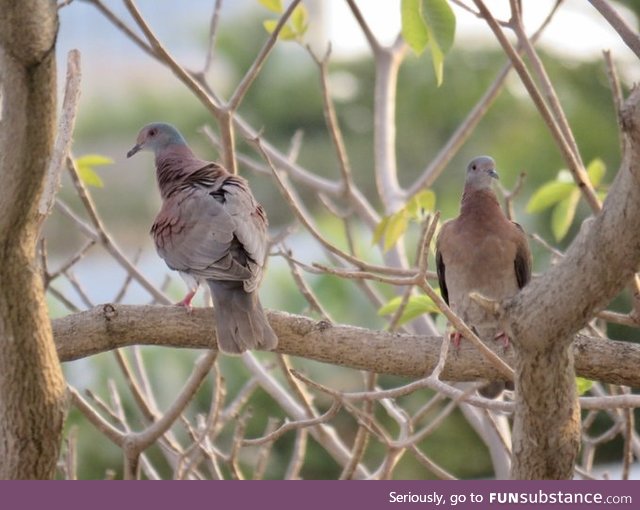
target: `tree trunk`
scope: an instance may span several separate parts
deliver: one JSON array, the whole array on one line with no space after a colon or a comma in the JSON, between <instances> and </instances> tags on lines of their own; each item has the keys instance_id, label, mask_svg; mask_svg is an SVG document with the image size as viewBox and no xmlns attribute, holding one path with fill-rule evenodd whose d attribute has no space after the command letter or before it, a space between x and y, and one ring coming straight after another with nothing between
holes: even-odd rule
<instances>
[{"instance_id":1,"label":"tree trunk","mask_svg":"<svg viewBox=\"0 0 640 510\"><path fill-rule=\"evenodd\" d=\"M516 352L516 410L514 419L512 477L519 479L546 479L571 478L579 446L580 430L579 409L574 380L575 374L571 345L575 334L630 281L640 265L640 167L640 88L635 88L620 113L620 123L625 143L622 163L599 214L583 223L581 230L561 261L531 283L505 305L507 321Z\"/></svg>"},{"instance_id":2,"label":"tree trunk","mask_svg":"<svg viewBox=\"0 0 640 510\"><path fill-rule=\"evenodd\" d=\"M37 206L52 149L55 132L56 98L55 42L58 26L56 2L52 0L0 0L0 63L2 102L2 131L0 135L0 171L3 183L0 191L0 338L0 479L53 478L55 471L65 413L65 383L55 348L41 281L35 258L39 220Z\"/></svg>"}]
</instances>

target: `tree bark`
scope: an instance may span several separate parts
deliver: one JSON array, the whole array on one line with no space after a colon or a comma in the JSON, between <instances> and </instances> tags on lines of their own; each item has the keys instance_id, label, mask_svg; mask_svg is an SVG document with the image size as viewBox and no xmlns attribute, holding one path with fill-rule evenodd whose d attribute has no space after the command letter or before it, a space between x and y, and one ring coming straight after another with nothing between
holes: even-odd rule
<instances>
[{"instance_id":1,"label":"tree bark","mask_svg":"<svg viewBox=\"0 0 640 510\"><path fill-rule=\"evenodd\" d=\"M640 89L635 88L620 113L621 125L625 140L622 164L600 212L595 218L585 221L579 234L567 251L563 259L503 306L516 353L516 411L514 420L512 477L519 479L564 479L573 477L573 468L579 447L580 431L579 409L574 380L574 362L571 348L574 335L628 283L638 269L640 261L640 175Z\"/></svg>"},{"instance_id":2,"label":"tree bark","mask_svg":"<svg viewBox=\"0 0 640 510\"><path fill-rule=\"evenodd\" d=\"M58 355L61 361L68 362L111 350L134 345L152 345L165 347L206 349L216 347L214 311L210 308L194 308L190 314L181 307L154 305L138 305L105 304L52 321ZM443 337L399 334L329 323L283 312L267 311L268 318L279 339L278 352L336 365L383 374L417 378L430 374L438 362ZM640 386L640 345L632 343L578 335L573 347L578 375L607 383L636 387ZM459 381L494 380L500 377L498 370L469 342L463 342L458 350L450 350L441 378L446 381ZM514 350L509 348L503 357L510 364L514 363Z\"/></svg>"},{"instance_id":3,"label":"tree bark","mask_svg":"<svg viewBox=\"0 0 640 510\"><path fill-rule=\"evenodd\" d=\"M0 169L3 184L0 190L0 311L0 479L52 478L55 473L65 412L65 383L56 353L41 280L35 259L39 220L37 208L55 135L56 91L55 44L58 27L56 2L52 0L0 0L0 64L2 95L2 131L0 135Z\"/></svg>"}]
</instances>

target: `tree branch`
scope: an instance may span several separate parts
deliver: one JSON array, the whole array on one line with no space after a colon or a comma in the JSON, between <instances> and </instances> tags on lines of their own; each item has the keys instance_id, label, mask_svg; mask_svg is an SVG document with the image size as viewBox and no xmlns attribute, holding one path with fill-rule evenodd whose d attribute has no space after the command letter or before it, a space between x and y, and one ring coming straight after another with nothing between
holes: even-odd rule
<instances>
[{"instance_id":1,"label":"tree branch","mask_svg":"<svg viewBox=\"0 0 640 510\"><path fill-rule=\"evenodd\" d=\"M39 219L38 204L43 191L49 162L54 148L56 113L56 75L55 44L58 30L57 3L43 0L20 2L0 0L0 68L2 93L0 141L0 173L2 180L0 191L0 283L0 342L2 349L0 366L0 479L21 479L50 478L54 476L59 453L67 400L64 377L56 355L44 294L44 287L40 273L36 269L36 244L39 233Z\"/></svg>"},{"instance_id":2,"label":"tree branch","mask_svg":"<svg viewBox=\"0 0 640 510\"><path fill-rule=\"evenodd\" d=\"M636 32L630 28L611 5L611 3L605 0L589 0L593 7L597 9L600 13L618 33L627 46L640 58L640 38Z\"/></svg>"},{"instance_id":3,"label":"tree branch","mask_svg":"<svg viewBox=\"0 0 640 510\"><path fill-rule=\"evenodd\" d=\"M52 321L57 349L61 361L67 362L117 348L134 345L151 345L179 348L215 348L214 317L212 309L196 307L191 314L178 307L150 305L141 306L104 304L87 311L73 314ZM344 325L332 325L324 321L315 321L306 317L270 311L268 317L279 339L279 352L333 364L379 373L415 378L431 373L438 361L442 338L437 336L402 335ZM640 387L640 345L578 335L573 347L578 375L608 383ZM459 350L449 353L441 375L441 380L454 381L494 380L501 377L499 371L469 343L463 342ZM513 352L508 351L506 361L513 361Z\"/></svg>"},{"instance_id":4,"label":"tree branch","mask_svg":"<svg viewBox=\"0 0 640 510\"><path fill-rule=\"evenodd\" d=\"M49 163L44 191L39 202L38 211L41 216L40 222L44 221L53 207L55 196L60 185L60 178L62 169L70 152L72 139L80 94L81 73L80 54L79 50L72 50L68 53L67 62L67 75L61 116L52 156Z\"/></svg>"},{"instance_id":5,"label":"tree branch","mask_svg":"<svg viewBox=\"0 0 640 510\"><path fill-rule=\"evenodd\" d=\"M522 82L553 137L574 178L587 202L594 211L599 211L601 207L600 201L596 194L585 170L576 156L567 140L566 140L560 127L539 91L524 62L516 50L511 44L495 19L482 0L473 0L511 61Z\"/></svg>"},{"instance_id":6,"label":"tree branch","mask_svg":"<svg viewBox=\"0 0 640 510\"><path fill-rule=\"evenodd\" d=\"M573 353L579 353L570 346L574 335L617 294L635 273L640 262L640 244L636 236L627 233L640 231L640 89L636 88L624 105L621 115L623 132L626 140L622 163L600 213L594 218L584 222L580 232L561 261L528 285L506 304L507 320L518 355L516 361L517 410L514 425L514 476L518 478L565 478L573 475L573 460L577 454L580 431L577 400L573 375ZM554 416L553 433L549 433L548 416ZM528 447L532 442L538 446L532 450ZM522 451L530 452L525 460Z\"/></svg>"}]
</instances>

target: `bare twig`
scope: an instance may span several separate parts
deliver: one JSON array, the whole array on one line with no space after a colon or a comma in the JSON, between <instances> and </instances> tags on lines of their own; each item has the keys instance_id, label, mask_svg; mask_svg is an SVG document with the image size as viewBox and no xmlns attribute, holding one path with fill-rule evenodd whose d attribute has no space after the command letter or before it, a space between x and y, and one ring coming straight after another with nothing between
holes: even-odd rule
<instances>
[{"instance_id":1,"label":"bare twig","mask_svg":"<svg viewBox=\"0 0 640 510\"><path fill-rule=\"evenodd\" d=\"M318 66L320 70L320 78L323 96L324 114L328 129L330 135L337 154L340 169L342 176L342 180L344 187L344 193L346 197L350 197L353 186L352 172L343 136L338 121L337 116L330 92L329 88L328 71L328 63L331 50L330 45L325 55L322 59L317 58L313 53L309 47L307 49Z\"/></svg>"},{"instance_id":2,"label":"bare twig","mask_svg":"<svg viewBox=\"0 0 640 510\"><path fill-rule=\"evenodd\" d=\"M373 33L363 16L359 8L354 0L346 0L368 43L371 49L374 53L379 52L381 48L380 44Z\"/></svg>"},{"instance_id":3,"label":"bare twig","mask_svg":"<svg viewBox=\"0 0 640 510\"><path fill-rule=\"evenodd\" d=\"M301 0L293 0L288 6L278 21L276 26L268 38L250 67L236 88L231 98L228 103L227 107L230 112L235 112L245 96L250 87L258 75L264 63L274 47L283 28L286 24L292 13Z\"/></svg>"},{"instance_id":4,"label":"bare twig","mask_svg":"<svg viewBox=\"0 0 640 510\"><path fill-rule=\"evenodd\" d=\"M589 0L593 7L597 9L600 13L618 33L627 46L640 58L640 38L635 30L628 26L612 6L611 3L604 0Z\"/></svg>"},{"instance_id":5,"label":"bare twig","mask_svg":"<svg viewBox=\"0 0 640 510\"><path fill-rule=\"evenodd\" d=\"M47 172L44 190L40 198L38 211L41 216L40 223L49 215L54 203L54 199L60 185L60 175L70 151L80 93L81 73L80 51L74 49L69 52L67 58L67 72L65 90L57 135L52 155Z\"/></svg>"},{"instance_id":6,"label":"bare twig","mask_svg":"<svg viewBox=\"0 0 640 510\"><path fill-rule=\"evenodd\" d=\"M455 131L418 178L414 182L407 191L407 196L411 197L424 188L430 187L456 153L464 143L487 112L501 91L512 68L512 64L509 60L502 68L490 86ZM532 43L537 40L551 21L562 0L558 0L554 6L531 38ZM480 18L480 13L465 6L465 8ZM458 5L465 5L458 2Z\"/></svg>"},{"instance_id":7,"label":"bare twig","mask_svg":"<svg viewBox=\"0 0 640 510\"><path fill-rule=\"evenodd\" d=\"M323 414L314 419L301 420L285 423L269 434L265 436L254 439L243 439L241 443L244 446L249 446L262 445L269 442L274 441L287 432L320 424L327 422L335 416L341 408L341 403L337 400L334 401L328 410Z\"/></svg>"},{"instance_id":8,"label":"bare twig","mask_svg":"<svg viewBox=\"0 0 640 510\"><path fill-rule=\"evenodd\" d=\"M499 25L482 0L473 0L511 61L529 95L536 106L559 148L576 182L590 207L595 211L600 211L601 203L595 192L584 167L577 158L556 120L546 104L528 71L522 59L506 37Z\"/></svg>"},{"instance_id":9,"label":"bare twig","mask_svg":"<svg viewBox=\"0 0 640 510\"><path fill-rule=\"evenodd\" d=\"M119 263L124 267L127 272L131 274L140 285L152 296L160 303L167 304L171 302L167 296L159 290L143 275L139 271L114 243L105 231L96 230L81 219L63 202L57 198L56 205L60 211L74 222L81 232L91 239L102 244L105 248L114 258ZM77 181L83 186L80 180Z\"/></svg>"},{"instance_id":10,"label":"bare twig","mask_svg":"<svg viewBox=\"0 0 640 510\"><path fill-rule=\"evenodd\" d=\"M624 100L620 80L613 61L610 51L606 50L603 53L606 66L607 74L611 89L614 108L616 114L620 145L620 153L623 154L625 150L625 138L621 131L620 126L622 125L620 117Z\"/></svg>"},{"instance_id":11,"label":"bare twig","mask_svg":"<svg viewBox=\"0 0 640 510\"><path fill-rule=\"evenodd\" d=\"M215 46L217 38L218 28L221 8L224 0L216 0L214 6L210 22L207 50L204 66L202 72L202 77L206 76L212 65Z\"/></svg>"},{"instance_id":12,"label":"bare twig","mask_svg":"<svg viewBox=\"0 0 640 510\"><path fill-rule=\"evenodd\" d=\"M554 88L541 60L538 55L525 31L521 14L521 6L518 0L510 0L512 17L512 24L518 37L520 43L524 48L533 69L541 85L543 94L546 98L547 102L561 132L579 165L584 167L578 147L567 119ZM594 212L598 212L599 208L594 208Z\"/></svg>"}]
</instances>

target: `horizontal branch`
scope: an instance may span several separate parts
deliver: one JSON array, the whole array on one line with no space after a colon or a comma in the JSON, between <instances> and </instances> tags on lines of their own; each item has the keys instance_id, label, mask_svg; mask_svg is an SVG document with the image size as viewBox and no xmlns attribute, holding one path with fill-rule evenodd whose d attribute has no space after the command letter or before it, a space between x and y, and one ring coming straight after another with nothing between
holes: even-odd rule
<instances>
[{"instance_id":1,"label":"horizontal branch","mask_svg":"<svg viewBox=\"0 0 640 510\"><path fill-rule=\"evenodd\" d=\"M441 346L442 337L397 334L313 320L307 317L272 311L267 315L279 339L278 352L342 366L384 374L412 377L422 377L429 374L437 364ZM117 348L134 345L153 345L178 348L216 348L213 309L197 308L190 313L180 307L149 305L142 306L105 304L86 311L52 320L55 341L61 361L67 362ZM577 375L608 383L640 387L640 345L578 335L573 345ZM440 379L451 381L491 380L500 377L496 369L469 342L463 342L459 350L449 352ZM509 350L504 359L512 363L513 352Z\"/></svg>"}]
</instances>

